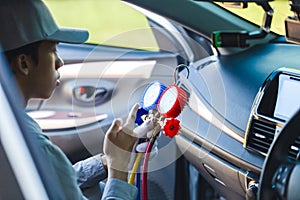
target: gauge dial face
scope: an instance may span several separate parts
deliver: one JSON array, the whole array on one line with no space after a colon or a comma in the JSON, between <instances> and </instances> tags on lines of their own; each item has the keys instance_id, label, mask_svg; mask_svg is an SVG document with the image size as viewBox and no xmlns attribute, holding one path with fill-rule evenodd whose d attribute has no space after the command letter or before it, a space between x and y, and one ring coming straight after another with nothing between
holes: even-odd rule
<instances>
[{"instance_id":1,"label":"gauge dial face","mask_svg":"<svg viewBox=\"0 0 300 200\"><path fill-rule=\"evenodd\" d=\"M178 96L178 92L176 88L177 87L171 87L164 93L160 100L159 107L161 113L163 114L168 112L171 111L175 104L177 100Z\"/></svg>"},{"instance_id":2,"label":"gauge dial face","mask_svg":"<svg viewBox=\"0 0 300 200\"><path fill-rule=\"evenodd\" d=\"M168 87L161 96L161 97L158 103L158 110L162 116L166 117L167 118L175 118L180 114L187 102L187 93L182 89L176 85L172 85Z\"/></svg>"},{"instance_id":3,"label":"gauge dial face","mask_svg":"<svg viewBox=\"0 0 300 200\"><path fill-rule=\"evenodd\" d=\"M144 107L148 107L152 106L152 105L157 103L157 101L159 98L161 94L161 88L159 83L157 82L153 84L147 89L147 91L145 93L143 101L144 103Z\"/></svg>"},{"instance_id":4,"label":"gauge dial face","mask_svg":"<svg viewBox=\"0 0 300 200\"><path fill-rule=\"evenodd\" d=\"M153 81L155 82L150 83L145 90L144 94L142 98L142 105L143 109L144 109L148 111L153 109L157 109L157 104L163 92L167 87L166 85L158 81Z\"/></svg>"}]
</instances>

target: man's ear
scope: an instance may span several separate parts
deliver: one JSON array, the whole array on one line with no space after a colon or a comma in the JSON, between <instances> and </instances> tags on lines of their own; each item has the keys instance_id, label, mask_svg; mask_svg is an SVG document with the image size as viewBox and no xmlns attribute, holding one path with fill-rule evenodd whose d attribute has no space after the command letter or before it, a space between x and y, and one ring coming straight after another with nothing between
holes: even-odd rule
<instances>
[{"instance_id":1,"label":"man's ear","mask_svg":"<svg viewBox=\"0 0 300 200\"><path fill-rule=\"evenodd\" d=\"M16 71L22 75L26 75L25 76L29 75L30 71L32 67L32 60L30 56L23 54L21 54L17 56L16 61L15 71Z\"/></svg>"}]
</instances>

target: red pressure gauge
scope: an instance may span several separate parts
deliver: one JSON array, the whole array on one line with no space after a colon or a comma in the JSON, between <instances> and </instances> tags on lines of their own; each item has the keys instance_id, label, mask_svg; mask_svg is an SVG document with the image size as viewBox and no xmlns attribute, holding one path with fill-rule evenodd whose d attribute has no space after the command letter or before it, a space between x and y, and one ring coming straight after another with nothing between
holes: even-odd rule
<instances>
[{"instance_id":1,"label":"red pressure gauge","mask_svg":"<svg viewBox=\"0 0 300 200\"><path fill-rule=\"evenodd\" d=\"M161 115L167 118L175 118L180 114L187 102L187 93L182 89L176 85L170 85L162 94L159 100L157 107Z\"/></svg>"}]
</instances>

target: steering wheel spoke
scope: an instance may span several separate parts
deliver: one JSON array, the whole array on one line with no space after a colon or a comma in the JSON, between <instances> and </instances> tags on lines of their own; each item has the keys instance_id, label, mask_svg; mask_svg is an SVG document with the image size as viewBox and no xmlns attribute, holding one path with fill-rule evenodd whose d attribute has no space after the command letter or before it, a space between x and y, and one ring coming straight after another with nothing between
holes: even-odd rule
<instances>
[{"instance_id":1,"label":"steering wheel spoke","mask_svg":"<svg viewBox=\"0 0 300 200\"><path fill-rule=\"evenodd\" d=\"M277 193L281 198L279 199L284 199L286 196L287 188L287 184L292 171L294 167L294 164L290 163L285 163L280 165L275 173L273 178L272 181L272 187Z\"/></svg>"}]
</instances>

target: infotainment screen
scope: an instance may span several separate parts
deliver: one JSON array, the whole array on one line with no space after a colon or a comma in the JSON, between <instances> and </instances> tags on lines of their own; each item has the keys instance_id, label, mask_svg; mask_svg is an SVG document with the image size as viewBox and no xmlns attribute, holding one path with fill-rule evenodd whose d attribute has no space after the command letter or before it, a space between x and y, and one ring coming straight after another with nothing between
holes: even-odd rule
<instances>
[{"instance_id":1,"label":"infotainment screen","mask_svg":"<svg viewBox=\"0 0 300 200\"><path fill-rule=\"evenodd\" d=\"M291 118L300 107L300 79L297 78L289 75L284 74L280 74L279 78L279 82L277 99L274 113L274 117L276 117L283 120L287 120Z\"/></svg>"}]
</instances>

